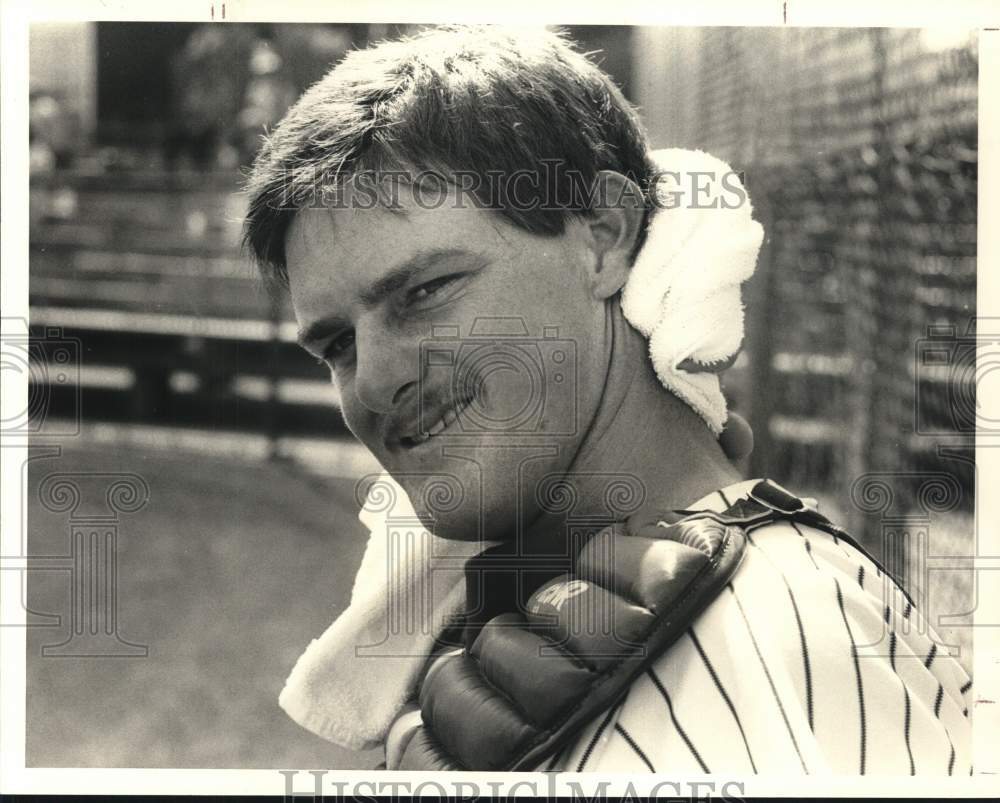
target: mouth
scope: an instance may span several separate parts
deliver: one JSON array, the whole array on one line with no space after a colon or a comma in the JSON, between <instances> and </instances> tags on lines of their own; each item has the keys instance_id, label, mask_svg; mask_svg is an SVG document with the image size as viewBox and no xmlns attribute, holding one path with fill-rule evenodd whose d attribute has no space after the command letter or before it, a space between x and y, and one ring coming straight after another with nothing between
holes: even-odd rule
<instances>
[{"instance_id":1,"label":"mouth","mask_svg":"<svg viewBox=\"0 0 1000 803\"><path fill-rule=\"evenodd\" d=\"M433 423L422 431L417 432L410 435L402 436L399 440L400 445L405 449L412 449L428 441L446 431L457 421L459 417L471 404L473 400L470 399L458 402L455 406L450 407L439 413Z\"/></svg>"}]
</instances>

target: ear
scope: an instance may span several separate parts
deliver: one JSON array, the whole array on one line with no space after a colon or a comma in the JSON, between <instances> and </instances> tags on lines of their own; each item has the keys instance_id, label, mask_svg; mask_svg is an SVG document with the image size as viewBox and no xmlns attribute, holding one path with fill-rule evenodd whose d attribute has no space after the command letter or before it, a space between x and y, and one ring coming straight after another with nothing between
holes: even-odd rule
<instances>
[{"instance_id":1,"label":"ear","mask_svg":"<svg viewBox=\"0 0 1000 803\"><path fill-rule=\"evenodd\" d=\"M586 244L592 258L588 261L589 279L594 297L601 299L610 298L624 286L630 272L634 248L645 218L645 206L642 192L634 181L617 172L605 170L597 173L593 195L595 203L590 215L582 219Z\"/></svg>"},{"instance_id":2,"label":"ear","mask_svg":"<svg viewBox=\"0 0 1000 803\"><path fill-rule=\"evenodd\" d=\"M719 442L727 458L734 463L740 464L750 456L754 447L754 434L748 422L739 414L730 412L724 424L724 428L719 437Z\"/></svg>"}]
</instances>

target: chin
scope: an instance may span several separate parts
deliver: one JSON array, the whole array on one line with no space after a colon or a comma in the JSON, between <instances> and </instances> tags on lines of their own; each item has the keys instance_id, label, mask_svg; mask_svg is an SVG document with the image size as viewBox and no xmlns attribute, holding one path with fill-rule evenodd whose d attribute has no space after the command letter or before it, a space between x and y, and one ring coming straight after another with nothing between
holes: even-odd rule
<instances>
[{"instance_id":1,"label":"chin","mask_svg":"<svg viewBox=\"0 0 1000 803\"><path fill-rule=\"evenodd\" d=\"M460 445L457 441L448 443L446 448L417 451L393 461L385 468L405 490L422 525L438 537L462 541L500 541L514 538L518 528L526 526L534 508L535 471L551 470L552 466L540 466L538 448L511 449L506 442L483 447L482 443ZM544 454L549 457L552 451L544 450Z\"/></svg>"},{"instance_id":2,"label":"chin","mask_svg":"<svg viewBox=\"0 0 1000 803\"><path fill-rule=\"evenodd\" d=\"M501 524L507 517L489 516L484 513L484 494L480 466L463 462L448 461L447 465L430 471L412 472L402 471L394 475L407 492L414 510L422 525L436 536L451 540L466 541L499 540L507 524Z\"/></svg>"},{"instance_id":3,"label":"chin","mask_svg":"<svg viewBox=\"0 0 1000 803\"><path fill-rule=\"evenodd\" d=\"M436 537L453 541L474 542L492 540L502 540L498 535L489 535L481 523L477 510L461 510L445 514L434 515L422 515L418 513L422 525Z\"/></svg>"}]
</instances>

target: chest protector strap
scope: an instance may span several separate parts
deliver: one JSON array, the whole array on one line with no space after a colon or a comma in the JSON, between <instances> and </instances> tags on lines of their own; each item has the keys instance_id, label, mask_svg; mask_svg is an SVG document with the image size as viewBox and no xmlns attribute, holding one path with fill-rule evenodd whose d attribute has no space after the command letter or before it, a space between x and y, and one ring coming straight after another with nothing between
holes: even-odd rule
<instances>
[{"instance_id":1,"label":"chest protector strap","mask_svg":"<svg viewBox=\"0 0 1000 803\"><path fill-rule=\"evenodd\" d=\"M732 578L745 552L746 532L776 521L791 519L832 532L854 544L848 535L773 482L766 479L724 513L680 511L676 515L629 530L624 523L607 526L592 536L558 576L534 584L508 567L502 585L529 585L520 602L498 612L480 575L490 560L489 549L467 567L468 586L479 588L465 631L465 647L442 655L430 665L419 694L422 722L404 747L398 770L533 770L577 737L583 728L622 699L635 679L677 639Z\"/></svg>"}]
</instances>

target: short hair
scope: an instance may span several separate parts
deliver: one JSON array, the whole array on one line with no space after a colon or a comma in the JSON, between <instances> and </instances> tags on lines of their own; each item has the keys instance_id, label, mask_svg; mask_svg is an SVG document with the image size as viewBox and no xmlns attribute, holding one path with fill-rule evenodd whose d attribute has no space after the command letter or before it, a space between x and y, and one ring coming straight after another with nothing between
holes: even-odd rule
<instances>
[{"instance_id":1,"label":"short hair","mask_svg":"<svg viewBox=\"0 0 1000 803\"><path fill-rule=\"evenodd\" d=\"M321 192L343 187L360 173L386 171L465 173L481 178L533 171L548 177L527 200L519 193L517 204L507 194L484 190L489 181L480 182L472 195L522 230L543 235L561 235L569 217L589 215L591 204L573 203L579 189L592 187L600 170L615 170L636 183L645 203L655 169L650 161L648 142L637 113L614 82L560 32L479 26L443 26L350 53L323 78L307 90L264 141L246 185L250 200L242 239L266 278L287 286L285 239L294 215Z\"/></svg>"}]
</instances>

